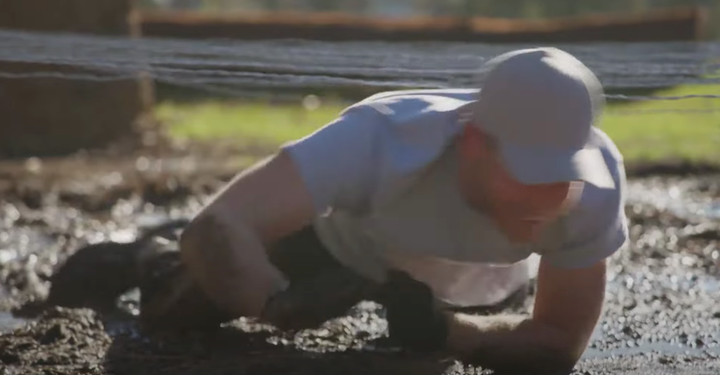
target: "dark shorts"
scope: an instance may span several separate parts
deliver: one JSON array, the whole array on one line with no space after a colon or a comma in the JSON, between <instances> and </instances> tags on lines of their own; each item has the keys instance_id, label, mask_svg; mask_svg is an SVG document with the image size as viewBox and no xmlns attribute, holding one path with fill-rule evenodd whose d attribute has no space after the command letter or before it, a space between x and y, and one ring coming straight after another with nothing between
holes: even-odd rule
<instances>
[{"instance_id":1,"label":"dark shorts","mask_svg":"<svg viewBox=\"0 0 720 375\"><path fill-rule=\"evenodd\" d=\"M141 295L140 318L144 325L155 328L165 327L173 329L191 328L211 328L239 317L220 310L212 303L192 281L181 263L178 252L169 252L160 255L152 259L145 269L149 270L142 279L140 287ZM309 282L319 275L331 270L335 274L354 272L341 264L327 251L312 227L307 227L280 241L269 250L269 259L287 278L291 284ZM492 313L524 299L524 293L512 297L497 306L484 306L468 308L450 308L450 310L478 314ZM352 291L355 295L342 297L344 309L350 300L354 304L369 299L367 294ZM328 320L336 316L339 306L326 306ZM342 286L332 285L334 291L341 290ZM349 278L339 277L338 280L348 280ZM314 291L322 294L322 289ZM358 288L347 288L354 291Z\"/></svg>"}]
</instances>

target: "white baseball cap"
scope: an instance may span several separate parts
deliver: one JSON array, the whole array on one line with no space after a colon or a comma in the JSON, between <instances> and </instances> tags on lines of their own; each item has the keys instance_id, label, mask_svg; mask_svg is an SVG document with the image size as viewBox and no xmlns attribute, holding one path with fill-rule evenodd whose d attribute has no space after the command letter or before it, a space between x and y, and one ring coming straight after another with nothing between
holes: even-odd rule
<instances>
[{"instance_id":1,"label":"white baseball cap","mask_svg":"<svg viewBox=\"0 0 720 375\"><path fill-rule=\"evenodd\" d=\"M474 123L491 136L497 144L503 162L513 176L525 184L538 184L571 181L582 181L604 188L613 188L615 184L599 148L590 141L592 130L605 103L602 85L590 69L572 55L556 48L534 48L517 50L497 56L486 63L486 72L477 100L469 107Z\"/></svg>"}]
</instances>

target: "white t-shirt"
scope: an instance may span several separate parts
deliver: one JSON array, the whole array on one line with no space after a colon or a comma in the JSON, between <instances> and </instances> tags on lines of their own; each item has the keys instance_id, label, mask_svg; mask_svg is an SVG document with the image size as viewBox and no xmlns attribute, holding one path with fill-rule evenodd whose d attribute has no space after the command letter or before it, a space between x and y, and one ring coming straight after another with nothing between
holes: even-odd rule
<instances>
[{"instance_id":1,"label":"white t-shirt","mask_svg":"<svg viewBox=\"0 0 720 375\"><path fill-rule=\"evenodd\" d=\"M536 243L520 245L510 243L486 215L469 207L461 196L456 176L457 161L454 140L462 128L461 110L475 99L478 91L470 89L396 91L377 94L347 108L338 118L312 134L283 146L297 164L313 198L318 216L314 223L320 239L340 262L366 276L381 281L389 267L402 269L429 285L440 299L457 306L489 305L498 302L528 279L527 259L540 256L557 267L581 267L590 265L616 252L628 239L627 222L624 212L625 177L622 156L606 134L595 127L592 141L599 145L616 183L617 189L603 189L586 184L579 204L569 215L547 230L543 238Z\"/></svg>"}]
</instances>

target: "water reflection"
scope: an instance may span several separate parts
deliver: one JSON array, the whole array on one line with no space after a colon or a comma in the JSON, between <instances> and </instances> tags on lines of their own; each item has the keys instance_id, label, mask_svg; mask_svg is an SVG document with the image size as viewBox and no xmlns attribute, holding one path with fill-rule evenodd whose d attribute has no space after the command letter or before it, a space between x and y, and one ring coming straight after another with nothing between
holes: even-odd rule
<instances>
[{"instance_id":1,"label":"water reflection","mask_svg":"<svg viewBox=\"0 0 720 375\"><path fill-rule=\"evenodd\" d=\"M28 323L23 319L15 317L9 312L0 312L0 334L10 333Z\"/></svg>"},{"instance_id":2,"label":"water reflection","mask_svg":"<svg viewBox=\"0 0 720 375\"><path fill-rule=\"evenodd\" d=\"M695 348L682 345L677 343L663 342L657 342L655 343L649 343L635 346L631 343L622 348L607 350L602 350L593 348L589 348L583 355L582 359L599 358L606 358L616 356L634 355L654 353L676 355L700 355L709 353L711 354L720 355L720 347L700 348Z\"/></svg>"},{"instance_id":3,"label":"water reflection","mask_svg":"<svg viewBox=\"0 0 720 375\"><path fill-rule=\"evenodd\" d=\"M689 219L710 220L720 220L720 180L719 176L717 180L694 178L656 178L635 179L628 181L628 193L627 197L628 203L641 203L650 205L661 210L666 210L678 216Z\"/></svg>"}]
</instances>

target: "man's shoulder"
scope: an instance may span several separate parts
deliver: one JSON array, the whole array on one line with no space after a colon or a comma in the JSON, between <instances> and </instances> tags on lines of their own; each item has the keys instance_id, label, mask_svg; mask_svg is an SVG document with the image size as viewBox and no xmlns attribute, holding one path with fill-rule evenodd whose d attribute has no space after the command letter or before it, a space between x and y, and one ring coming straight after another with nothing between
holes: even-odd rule
<instances>
[{"instance_id":1,"label":"man's shoulder","mask_svg":"<svg viewBox=\"0 0 720 375\"><path fill-rule=\"evenodd\" d=\"M314 132L298 140L287 143L282 147L293 158L313 196L319 211L328 207L361 210L370 202L394 195L413 183L421 171L442 156L458 131L457 120L458 109L473 97L472 90L409 90L376 94L344 109L337 118Z\"/></svg>"},{"instance_id":2,"label":"man's shoulder","mask_svg":"<svg viewBox=\"0 0 720 375\"><path fill-rule=\"evenodd\" d=\"M469 89L428 89L426 90L407 90L383 92L369 97L343 110L340 115L341 121L350 125L363 123L362 129L373 133L372 146L374 157L385 178L401 176L405 179L412 174L420 171L443 155L462 128L461 121L465 108L474 101L478 91Z\"/></svg>"},{"instance_id":3,"label":"man's shoulder","mask_svg":"<svg viewBox=\"0 0 720 375\"><path fill-rule=\"evenodd\" d=\"M369 110L380 115L390 124L395 125L414 124L420 122L431 122L438 124L444 121L456 121L460 112L477 98L478 89L426 89L422 90L402 90L382 92L368 97L346 108L341 114L348 115L355 113L360 113Z\"/></svg>"},{"instance_id":4,"label":"man's shoulder","mask_svg":"<svg viewBox=\"0 0 720 375\"><path fill-rule=\"evenodd\" d=\"M624 162L624 157L615 143L608 134L598 127L594 127L592 130L591 139L591 143L601 150L608 166L612 167L619 164L621 167Z\"/></svg>"},{"instance_id":5,"label":"man's shoulder","mask_svg":"<svg viewBox=\"0 0 720 375\"><path fill-rule=\"evenodd\" d=\"M592 142L601 150L605 163L615 182L615 187L600 187L590 184L585 184L579 203L570 213L562 225L564 235L562 243L559 248L546 257L554 265L576 267L587 266L601 259L607 258L621 248L628 239L628 222L625 212L626 178L622 155L612 140L601 129L594 129Z\"/></svg>"},{"instance_id":6,"label":"man's shoulder","mask_svg":"<svg viewBox=\"0 0 720 375\"><path fill-rule=\"evenodd\" d=\"M615 186L611 188L603 188L589 184L585 185L578 205L571 213L568 222L569 242L573 243L586 240L590 237L605 233L609 236L613 236L613 229L616 236L624 232L626 223L625 204L627 186L623 156L615 144L607 134L596 127L593 131L593 143L601 150L605 163L615 182Z\"/></svg>"},{"instance_id":7,"label":"man's shoulder","mask_svg":"<svg viewBox=\"0 0 720 375\"><path fill-rule=\"evenodd\" d=\"M605 164L613 178L615 185L613 188L601 188L590 184L586 184L581 199L580 204L577 210L578 216L586 215L591 212L597 214L598 210L614 212L618 215L623 213L618 211L622 208L624 201L626 186L626 179L623 155L610 137L605 132L598 128L594 128L591 141L595 147L598 147L602 154L605 161Z\"/></svg>"},{"instance_id":8,"label":"man's shoulder","mask_svg":"<svg viewBox=\"0 0 720 375\"><path fill-rule=\"evenodd\" d=\"M420 97L439 97L460 100L472 100L479 94L479 89L463 88L444 88L442 89L426 89L404 90L397 90L380 92L370 96L358 102L359 103L365 103L382 101L390 99L410 99Z\"/></svg>"}]
</instances>

